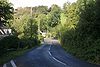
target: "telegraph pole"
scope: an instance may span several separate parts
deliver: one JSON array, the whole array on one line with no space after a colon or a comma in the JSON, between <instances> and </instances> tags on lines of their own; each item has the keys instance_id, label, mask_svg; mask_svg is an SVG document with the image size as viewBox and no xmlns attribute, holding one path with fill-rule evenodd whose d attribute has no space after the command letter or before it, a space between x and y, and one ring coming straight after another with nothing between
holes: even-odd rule
<instances>
[{"instance_id":1,"label":"telegraph pole","mask_svg":"<svg viewBox=\"0 0 100 67\"><path fill-rule=\"evenodd\" d=\"M32 6L31 8L30 11L31 9L30 16L30 23L31 33L30 31L31 37L30 37L32 40Z\"/></svg>"},{"instance_id":2,"label":"telegraph pole","mask_svg":"<svg viewBox=\"0 0 100 67\"><path fill-rule=\"evenodd\" d=\"M31 19L32 17L32 6L31 8Z\"/></svg>"}]
</instances>

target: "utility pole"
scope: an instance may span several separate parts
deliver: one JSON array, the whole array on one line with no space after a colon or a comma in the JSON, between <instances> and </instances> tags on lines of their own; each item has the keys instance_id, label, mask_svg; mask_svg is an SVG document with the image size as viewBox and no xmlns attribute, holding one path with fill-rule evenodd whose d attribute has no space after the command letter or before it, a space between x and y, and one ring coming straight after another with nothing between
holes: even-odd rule
<instances>
[{"instance_id":1,"label":"utility pole","mask_svg":"<svg viewBox=\"0 0 100 67\"><path fill-rule=\"evenodd\" d=\"M30 25L31 30L30 35L31 33L31 37L30 37L32 40L32 6L31 8L30 11L31 9L30 16L30 24L31 26Z\"/></svg>"},{"instance_id":2,"label":"utility pole","mask_svg":"<svg viewBox=\"0 0 100 67\"><path fill-rule=\"evenodd\" d=\"M32 17L32 6L31 8L31 19Z\"/></svg>"}]
</instances>

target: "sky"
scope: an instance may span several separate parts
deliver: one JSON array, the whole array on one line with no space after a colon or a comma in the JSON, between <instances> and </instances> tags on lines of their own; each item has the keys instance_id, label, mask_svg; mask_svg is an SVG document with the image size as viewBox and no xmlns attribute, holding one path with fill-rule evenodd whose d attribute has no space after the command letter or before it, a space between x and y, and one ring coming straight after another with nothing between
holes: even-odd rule
<instances>
[{"instance_id":1,"label":"sky","mask_svg":"<svg viewBox=\"0 0 100 67\"><path fill-rule=\"evenodd\" d=\"M13 4L14 8L21 7L29 7L33 6L31 7L42 5L50 7L52 4L56 4L60 6L60 7L64 6L62 5L68 1L71 2L71 3L77 1L75 0L9 0L9 2L11 2Z\"/></svg>"}]
</instances>

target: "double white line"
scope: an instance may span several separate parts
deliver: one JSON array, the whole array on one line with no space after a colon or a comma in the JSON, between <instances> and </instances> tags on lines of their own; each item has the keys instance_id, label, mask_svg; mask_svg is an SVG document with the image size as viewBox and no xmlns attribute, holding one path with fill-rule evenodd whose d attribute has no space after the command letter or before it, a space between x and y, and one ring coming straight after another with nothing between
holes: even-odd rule
<instances>
[{"instance_id":1,"label":"double white line","mask_svg":"<svg viewBox=\"0 0 100 67\"><path fill-rule=\"evenodd\" d=\"M17 67L13 60L10 61L10 62L12 66L13 67ZM7 67L7 64L4 64L3 67Z\"/></svg>"}]
</instances>

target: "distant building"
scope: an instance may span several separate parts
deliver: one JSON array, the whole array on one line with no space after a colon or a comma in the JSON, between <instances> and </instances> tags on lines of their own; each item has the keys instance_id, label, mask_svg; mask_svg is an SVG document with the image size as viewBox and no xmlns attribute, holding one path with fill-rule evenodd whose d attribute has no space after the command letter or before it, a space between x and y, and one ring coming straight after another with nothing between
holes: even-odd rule
<instances>
[{"instance_id":1,"label":"distant building","mask_svg":"<svg viewBox=\"0 0 100 67\"><path fill-rule=\"evenodd\" d=\"M0 27L0 40L5 37L8 36L12 35L12 29L4 27Z\"/></svg>"}]
</instances>

